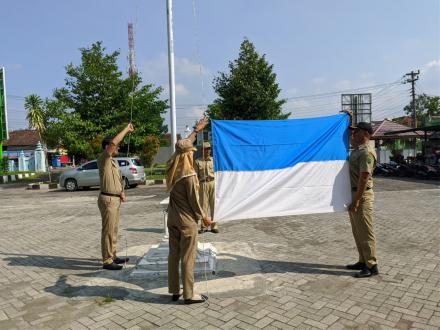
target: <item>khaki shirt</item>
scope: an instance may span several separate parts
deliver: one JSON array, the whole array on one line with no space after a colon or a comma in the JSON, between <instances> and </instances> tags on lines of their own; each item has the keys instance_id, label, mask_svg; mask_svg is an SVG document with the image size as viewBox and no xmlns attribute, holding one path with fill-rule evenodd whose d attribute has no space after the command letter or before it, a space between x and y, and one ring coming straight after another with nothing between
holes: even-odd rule
<instances>
[{"instance_id":1,"label":"khaki shirt","mask_svg":"<svg viewBox=\"0 0 440 330\"><path fill-rule=\"evenodd\" d=\"M100 188L101 192L120 194L123 190L122 180L120 170L116 162L107 151L104 150L98 158L97 163L99 170L100 184Z\"/></svg>"},{"instance_id":2,"label":"khaki shirt","mask_svg":"<svg viewBox=\"0 0 440 330\"><path fill-rule=\"evenodd\" d=\"M203 158L199 158L195 160L194 168L197 174L197 176L200 182L204 182L208 177L208 181L212 181L215 177L214 172L213 158L211 157L210 156L208 160L204 160Z\"/></svg>"},{"instance_id":3,"label":"khaki shirt","mask_svg":"<svg viewBox=\"0 0 440 330\"><path fill-rule=\"evenodd\" d=\"M179 226L184 225L189 222L197 222L203 218L204 214L199 202L199 188L197 176L193 175L181 179L176 183L170 193L168 209L168 226Z\"/></svg>"},{"instance_id":4,"label":"khaki shirt","mask_svg":"<svg viewBox=\"0 0 440 330\"><path fill-rule=\"evenodd\" d=\"M377 162L377 156L375 150L367 143L359 146L354 149L351 153L349 159L350 174L351 188L357 188L358 181L361 173L366 172L370 174L367 184L367 188L373 188L373 183L372 174Z\"/></svg>"}]
</instances>

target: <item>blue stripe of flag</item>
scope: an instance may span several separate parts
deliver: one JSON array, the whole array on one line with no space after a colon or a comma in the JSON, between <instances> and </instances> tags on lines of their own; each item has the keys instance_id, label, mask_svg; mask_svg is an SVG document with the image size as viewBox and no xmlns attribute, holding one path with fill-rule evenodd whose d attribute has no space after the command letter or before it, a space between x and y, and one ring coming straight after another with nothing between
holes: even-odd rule
<instances>
[{"instance_id":1,"label":"blue stripe of flag","mask_svg":"<svg viewBox=\"0 0 440 330\"><path fill-rule=\"evenodd\" d=\"M280 169L292 167L298 163L316 161L344 160L348 159L348 134L349 116L344 114L323 117L302 119L278 120L212 120L212 127L214 150L214 165L216 171L255 171Z\"/></svg>"}]
</instances>

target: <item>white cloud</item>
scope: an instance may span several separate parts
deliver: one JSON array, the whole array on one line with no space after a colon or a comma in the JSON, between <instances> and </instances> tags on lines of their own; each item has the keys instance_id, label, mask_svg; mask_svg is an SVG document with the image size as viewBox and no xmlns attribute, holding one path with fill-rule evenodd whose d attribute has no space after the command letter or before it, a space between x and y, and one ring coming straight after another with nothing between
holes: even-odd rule
<instances>
[{"instance_id":1,"label":"white cloud","mask_svg":"<svg viewBox=\"0 0 440 330\"><path fill-rule=\"evenodd\" d=\"M162 53L159 57L151 60L140 60L139 70L146 81L152 81L157 84L163 84L168 81L168 56ZM211 73L208 68L200 64L194 62L187 58L175 57L175 71L176 79L193 79L197 77L200 77L206 81L207 77L211 80Z\"/></svg>"},{"instance_id":2,"label":"white cloud","mask_svg":"<svg viewBox=\"0 0 440 330\"><path fill-rule=\"evenodd\" d=\"M194 117L195 118L199 119L200 117L201 119L206 109L206 107L202 106L194 106L192 107L191 108L191 113Z\"/></svg>"},{"instance_id":3,"label":"white cloud","mask_svg":"<svg viewBox=\"0 0 440 330\"><path fill-rule=\"evenodd\" d=\"M194 76L198 76L202 75L209 74L209 72L203 65L195 63L190 60L186 58L176 58L175 62L176 72L177 72L183 75L192 77Z\"/></svg>"},{"instance_id":4,"label":"white cloud","mask_svg":"<svg viewBox=\"0 0 440 330\"><path fill-rule=\"evenodd\" d=\"M186 86L182 83L176 83L175 86L175 96L178 97L190 96L190 92ZM166 98L170 97L169 96L169 84L165 85L162 92L162 96Z\"/></svg>"},{"instance_id":5,"label":"white cloud","mask_svg":"<svg viewBox=\"0 0 440 330\"><path fill-rule=\"evenodd\" d=\"M440 95L440 59L435 59L422 66L420 75L416 87L418 87L418 91L424 93L431 95Z\"/></svg>"},{"instance_id":6,"label":"white cloud","mask_svg":"<svg viewBox=\"0 0 440 330\"><path fill-rule=\"evenodd\" d=\"M210 70L206 66L201 66L190 59L186 58L175 57L176 99L177 130L182 133L186 125L192 126L197 119L201 118L206 108L198 105L209 103L215 98L211 85L212 78ZM138 67L145 83L152 83L157 86L162 86L163 90L161 97L164 99L169 99L168 62L168 58L166 54L162 54L154 59L140 61ZM169 128L169 113L163 115ZM200 69L202 72L202 77L200 75ZM203 78L203 89L202 86L202 80Z\"/></svg>"},{"instance_id":7,"label":"white cloud","mask_svg":"<svg viewBox=\"0 0 440 330\"><path fill-rule=\"evenodd\" d=\"M427 63L422 70L422 72L425 71L435 70L439 70L440 68L440 59L435 59L437 60L433 60Z\"/></svg>"},{"instance_id":8,"label":"white cloud","mask_svg":"<svg viewBox=\"0 0 440 330\"><path fill-rule=\"evenodd\" d=\"M190 94L189 90L186 88L184 84L178 83L175 86L176 95L179 96L185 96Z\"/></svg>"}]
</instances>

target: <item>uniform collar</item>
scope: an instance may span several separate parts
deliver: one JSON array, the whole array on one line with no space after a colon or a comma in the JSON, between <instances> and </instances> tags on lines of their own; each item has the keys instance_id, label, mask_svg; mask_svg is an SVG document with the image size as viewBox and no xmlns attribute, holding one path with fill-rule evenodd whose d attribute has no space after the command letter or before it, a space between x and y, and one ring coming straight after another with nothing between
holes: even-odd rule
<instances>
[{"instance_id":1,"label":"uniform collar","mask_svg":"<svg viewBox=\"0 0 440 330\"><path fill-rule=\"evenodd\" d=\"M364 143L355 147L355 151L356 150L368 149L368 145L369 143L367 142L365 143Z\"/></svg>"}]
</instances>

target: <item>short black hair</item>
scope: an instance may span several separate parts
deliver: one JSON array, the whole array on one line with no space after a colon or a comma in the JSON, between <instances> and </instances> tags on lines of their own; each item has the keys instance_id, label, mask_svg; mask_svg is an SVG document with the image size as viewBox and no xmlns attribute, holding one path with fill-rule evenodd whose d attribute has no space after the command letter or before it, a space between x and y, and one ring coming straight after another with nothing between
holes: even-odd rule
<instances>
[{"instance_id":1,"label":"short black hair","mask_svg":"<svg viewBox=\"0 0 440 330\"><path fill-rule=\"evenodd\" d=\"M107 136L107 138L106 136L102 142L102 148L105 149L107 145L109 145L112 141L115 138L112 136Z\"/></svg>"}]
</instances>

